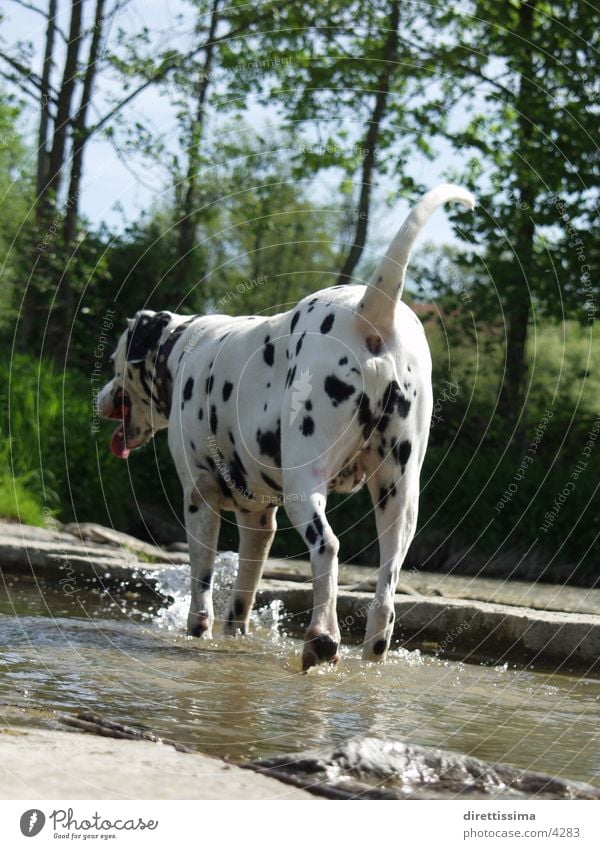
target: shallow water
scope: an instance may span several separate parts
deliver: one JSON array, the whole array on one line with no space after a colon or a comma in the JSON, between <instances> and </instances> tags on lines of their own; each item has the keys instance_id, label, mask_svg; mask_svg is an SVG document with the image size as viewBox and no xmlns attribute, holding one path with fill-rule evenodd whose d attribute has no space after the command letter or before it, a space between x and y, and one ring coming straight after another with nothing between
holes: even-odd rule
<instances>
[{"instance_id":1,"label":"shallow water","mask_svg":"<svg viewBox=\"0 0 600 849\"><path fill-rule=\"evenodd\" d=\"M277 604L256 614L254 631L248 638L219 638L207 644L184 636L187 570L173 568L162 575L163 590L176 599L170 607L161 609L154 603L135 603L129 598L83 592L72 595L15 581L0 588L0 709L5 723L53 723L53 711L74 712L86 709L121 722L147 729L212 754L244 759L284 752L292 753L358 736L385 737L450 749L482 758L600 785L600 733L598 729L600 680L511 668L470 665L404 649L393 650L384 666L363 663L357 646L344 646L339 667L299 675L301 642L285 633L286 622ZM215 605L222 615L235 566L235 556L221 556Z\"/></svg>"}]
</instances>

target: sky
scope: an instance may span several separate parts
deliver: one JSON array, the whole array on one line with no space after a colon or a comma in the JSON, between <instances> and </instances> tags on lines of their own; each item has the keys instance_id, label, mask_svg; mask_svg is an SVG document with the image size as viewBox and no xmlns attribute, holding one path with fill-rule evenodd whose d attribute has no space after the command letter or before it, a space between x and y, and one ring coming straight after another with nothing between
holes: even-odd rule
<instances>
[{"instance_id":1,"label":"sky","mask_svg":"<svg viewBox=\"0 0 600 849\"><path fill-rule=\"evenodd\" d=\"M117 125L116 144L96 136L87 148L80 210L94 226L103 223L118 231L170 196L167 173L155 160L123 150L123 120L132 126L137 120L161 137L167 154L178 151L175 108L166 95L152 86L134 102ZM116 37L118 27L126 33L138 32L146 26L154 43L165 43L167 33L176 32L176 43L180 48L191 42L193 23L189 4L181 0L130 0L112 23L111 38ZM45 27L43 17L11 0L4 0L0 33L4 48L13 50L17 42L31 42L31 68L41 73ZM410 206L403 198L389 208L384 201L391 189L381 180L376 191L370 230L370 241L373 247L382 247L394 236ZM429 188L444 180L445 172L463 164L449 148L438 144L438 155L433 163L416 153L406 167L412 177ZM246 111L245 120L250 128L262 132L270 123L278 125L276 109L254 104ZM428 226L426 239L437 244L455 241L444 210L438 210ZM311 198L320 203L328 202L335 188L335 175L325 174L319 177L311 188ZM93 102L101 107L120 94L118 82L103 77ZM35 138L36 116L33 108L25 111L21 128L32 143ZM59 1L59 26L67 30L68 3ZM47 0L32 0L42 9ZM86 5L89 13L94 8L91 2ZM357 125L356 132L365 131L362 126Z\"/></svg>"}]
</instances>

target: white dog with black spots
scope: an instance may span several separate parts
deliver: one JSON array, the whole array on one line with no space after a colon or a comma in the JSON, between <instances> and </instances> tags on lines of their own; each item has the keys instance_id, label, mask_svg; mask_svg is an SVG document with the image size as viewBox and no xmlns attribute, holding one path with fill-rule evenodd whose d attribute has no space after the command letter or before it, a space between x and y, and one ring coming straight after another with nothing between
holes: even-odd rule
<instances>
[{"instance_id":1,"label":"white dog with black spots","mask_svg":"<svg viewBox=\"0 0 600 849\"><path fill-rule=\"evenodd\" d=\"M475 201L467 190L446 183L427 193L409 214L367 286L349 284L328 288L304 298L291 310L272 317L188 316L143 310L130 320L113 356L114 376L101 392L98 403L102 416L120 420L110 441L113 454L124 459L163 428L168 428L168 444L183 488L185 518L191 565L191 603L188 619L188 634L211 639L214 625L212 594L213 573L222 509L235 512L240 537L239 568L224 628L226 635L246 634L258 584L276 529L276 513L281 504L308 547L312 567L314 600L312 617L305 638L302 662L304 671L322 662L337 662L340 640L336 609L339 542L325 514L328 492L351 492L367 484L374 507L381 559L375 594L367 619L362 655L371 662L385 659L394 628L394 596L400 570L417 526L420 472L427 446L432 410L431 359L422 325L414 313L400 300L410 253L417 234L438 205L455 200L472 209Z\"/></svg>"}]
</instances>

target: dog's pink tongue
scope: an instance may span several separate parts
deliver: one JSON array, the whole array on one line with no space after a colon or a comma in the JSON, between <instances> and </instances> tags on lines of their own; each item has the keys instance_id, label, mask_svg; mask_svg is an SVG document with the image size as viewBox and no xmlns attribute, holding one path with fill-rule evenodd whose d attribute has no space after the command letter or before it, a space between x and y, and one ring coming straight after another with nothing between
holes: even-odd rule
<instances>
[{"instance_id":1,"label":"dog's pink tongue","mask_svg":"<svg viewBox=\"0 0 600 849\"><path fill-rule=\"evenodd\" d=\"M123 425L121 423L114 431L110 443L110 447L113 454L120 459L127 459L130 453L130 449L127 448L125 442L125 438Z\"/></svg>"}]
</instances>

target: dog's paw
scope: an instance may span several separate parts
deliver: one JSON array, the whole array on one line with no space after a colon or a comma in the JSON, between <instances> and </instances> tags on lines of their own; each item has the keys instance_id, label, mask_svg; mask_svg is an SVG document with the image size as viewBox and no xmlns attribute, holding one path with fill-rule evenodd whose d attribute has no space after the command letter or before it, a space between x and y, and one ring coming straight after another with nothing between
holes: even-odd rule
<instances>
[{"instance_id":1,"label":"dog's paw","mask_svg":"<svg viewBox=\"0 0 600 849\"><path fill-rule=\"evenodd\" d=\"M373 662L381 662L385 661L391 639L391 635L387 637L381 634L370 640L366 640L362 647L362 654L363 660Z\"/></svg>"},{"instance_id":2,"label":"dog's paw","mask_svg":"<svg viewBox=\"0 0 600 849\"><path fill-rule=\"evenodd\" d=\"M303 672L307 672L311 667L327 662L333 665L337 663L339 659L339 638L335 639L327 633L309 628L305 635L305 640L302 658L302 668Z\"/></svg>"},{"instance_id":3,"label":"dog's paw","mask_svg":"<svg viewBox=\"0 0 600 849\"><path fill-rule=\"evenodd\" d=\"M187 635L204 639L212 639L212 623L207 613L201 612L197 613L191 613L188 615L187 628Z\"/></svg>"}]
</instances>

